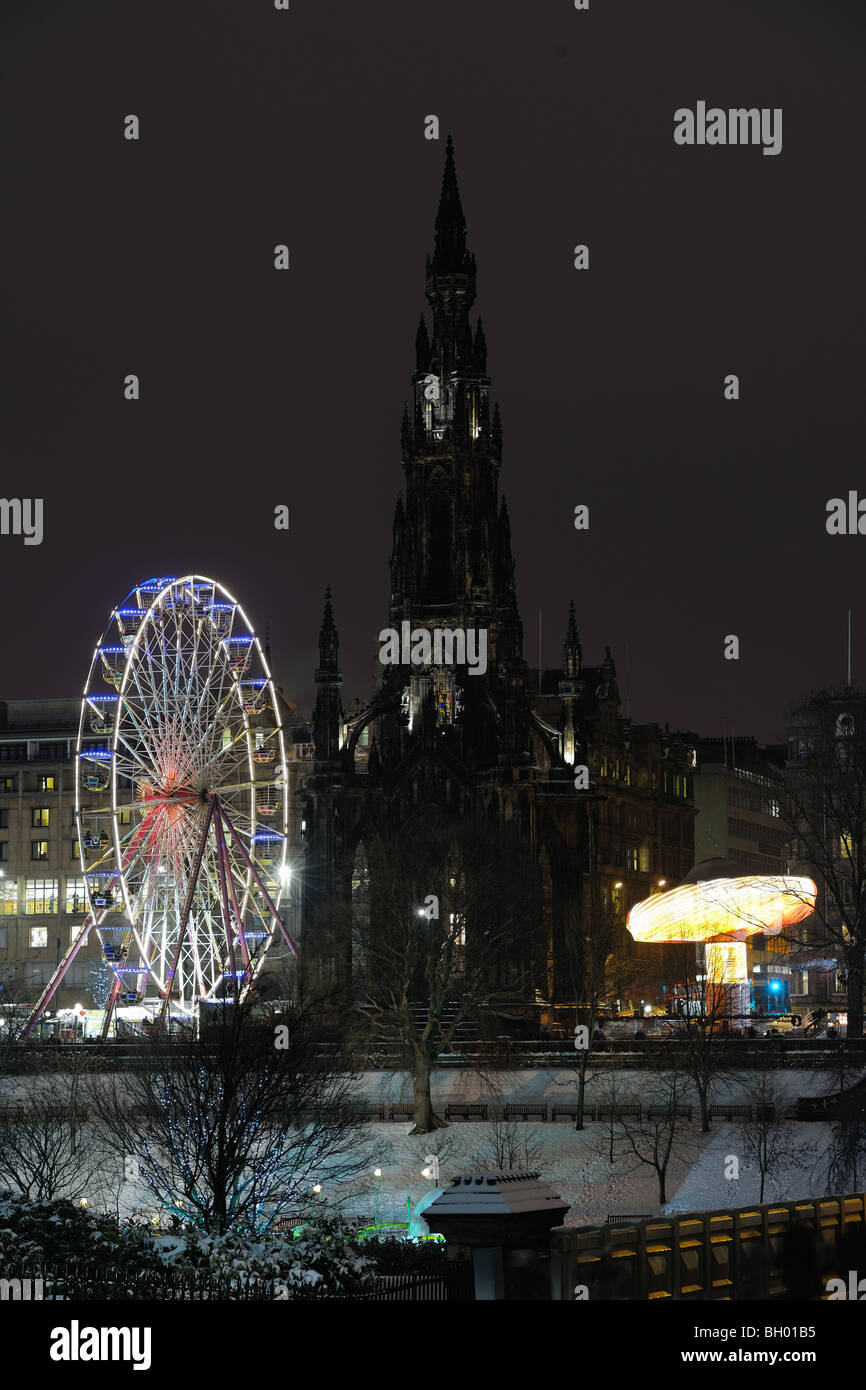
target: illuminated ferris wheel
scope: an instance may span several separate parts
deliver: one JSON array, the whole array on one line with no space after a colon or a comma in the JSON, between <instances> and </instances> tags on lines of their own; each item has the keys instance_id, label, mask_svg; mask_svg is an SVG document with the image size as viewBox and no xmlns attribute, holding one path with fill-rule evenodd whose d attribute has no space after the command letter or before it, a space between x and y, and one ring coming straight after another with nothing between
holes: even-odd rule
<instances>
[{"instance_id":1,"label":"illuminated ferris wheel","mask_svg":"<svg viewBox=\"0 0 866 1390\"><path fill-rule=\"evenodd\" d=\"M112 978L103 1036L116 1004L140 1005L161 1023L167 1013L195 1016L201 1003L243 996L253 985L270 948L279 937L296 954L279 910L287 879L288 792L285 750L278 697L261 647L239 603L216 581L196 575L153 579L137 585L114 612L93 657L82 702L77 749L79 769L75 817L89 913L35 1009L34 1023L93 928Z\"/></svg>"}]
</instances>

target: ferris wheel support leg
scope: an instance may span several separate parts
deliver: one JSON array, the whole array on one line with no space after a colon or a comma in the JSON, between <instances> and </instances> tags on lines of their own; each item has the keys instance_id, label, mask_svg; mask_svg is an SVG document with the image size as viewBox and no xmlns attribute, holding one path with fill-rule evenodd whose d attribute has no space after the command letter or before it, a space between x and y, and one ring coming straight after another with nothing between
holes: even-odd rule
<instances>
[{"instance_id":1,"label":"ferris wheel support leg","mask_svg":"<svg viewBox=\"0 0 866 1390\"><path fill-rule=\"evenodd\" d=\"M120 977L116 975L106 1003L106 1012L101 1034L101 1041L105 1041L108 1035L111 1018L120 992Z\"/></svg>"},{"instance_id":2,"label":"ferris wheel support leg","mask_svg":"<svg viewBox=\"0 0 866 1390\"><path fill-rule=\"evenodd\" d=\"M89 914L63 959L57 966L25 1025L20 1035L22 1041L27 1039L35 1025L44 1012L53 994L58 988L78 952L85 941L94 922Z\"/></svg>"},{"instance_id":3,"label":"ferris wheel support leg","mask_svg":"<svg viewBox=\"0 0 866 1390\"><path fill-rule=\"evenodd\" d=\"M264 897L268 907L275 919L280 929L284 939L297 960L298 952L289 934L275 905L238 834L229 818L224 815L223 819L229 830L242 857Z\"/></svg>"},{"instance_id":4,"label":"ferris wheel support leg","mask_svg":"<svg viewBox=\"0 0 866 1390\"><path fill-rule=\"evenodd\" d=\"M239 996L239 984L236 972L236 960L233 937L233 929L227 887L227 851L219 807L214 810L213 818L217 845L217 852L220 886L229 963L232 974L232 991L234 1003L237 1004Z\"/></svg>"},{"instance_id":5,"label":"ferris wheel support leg","mask_svg":"<svg viewBox=\"0 0 866 1390\"><path fill-rule=\"evenodd\" d=\"M154 1036L158 1036L161 1031L169 1005L175 976L180 957L184 936L187 930L190 912L203 857L214 809L214 798L209 796L205 818L188 886L178 933L177 944L172 961L172 966L165 984L165 990L162 1004L154 1028Z\"/></svg>"},{"instance_id":6,"label":"ferris wheel support leg","mask_svg":"<svg viewBox=\"0 0 866 1390\"><path fill-rule=\"evenodd\" d=\"M238 903L235 885L232 875L228 873L228 885L235 916L235 920L238 925L239 938L249 983L252 984L253 974L252 963L243 930L242 917ZM225 840L225 830L222 815L218 811L221 836L223 845L227 853L227 848Z\"/></svg>"}]
</instances>

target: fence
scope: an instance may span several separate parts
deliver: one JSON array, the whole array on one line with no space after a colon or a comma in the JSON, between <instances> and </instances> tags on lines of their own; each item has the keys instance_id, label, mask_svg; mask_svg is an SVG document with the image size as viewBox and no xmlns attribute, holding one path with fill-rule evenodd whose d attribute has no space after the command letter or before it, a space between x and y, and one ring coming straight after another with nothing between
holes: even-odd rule
<instances>
[{"instance_id":1,"label":"fence","mask_svg":"<svg viewBox=\"0 0 866 1390\"><path fill-rule=\"evenodd\" d=\"M222 1276L199 1272L186 1273L170 1269L155 1271L136 1268L102 1267L78 1263L41 1267L33 1263L0 1270L0 1300L39 1299L46 1301L294 1301L298 1300L407 1301L464 1301L474 1299L474 1286L471 1265L456 1261L452 1267L431 1273L408 1272L390 1276L377 1276L349 1292L322 1289L308 1284L295 1288L275 1278Z\"/></svg>"},{"instance_id":2,"label":"fence","mask_svg":"<svg viewBox=\"0 0 866 1390\"><path fill-rule=\"evenodd\" d=\"M793 1265L785 1262L786 1235L796 1226L810 1250L816 1277L847 1276L840 1254L843 1240L866 1238L866 1193L856 1193L811 1200L680 1215L586 1228L558 1227L551 1232L551 1297L555 1300L731 1300L776 1300L789 1298ZM804 1267L802 1254L797 1258L800 1269Z\"/></svg>"}]
</instances>

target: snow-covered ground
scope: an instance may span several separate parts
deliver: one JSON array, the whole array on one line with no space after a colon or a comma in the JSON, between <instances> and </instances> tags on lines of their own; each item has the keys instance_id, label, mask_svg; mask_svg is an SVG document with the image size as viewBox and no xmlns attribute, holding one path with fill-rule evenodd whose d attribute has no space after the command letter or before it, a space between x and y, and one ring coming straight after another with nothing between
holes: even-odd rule
<instances>
[{"instance_id":1,"label":"snow-covered ground","mask_svg":"<svg viewBox=\"0 0 866 1390\"><path fill-rule=\"evenodd\" d=\"M608 1122L590 1122L578 1133L568 1121L518 1123L513 1132L539 1150L536 1156L514 1166L536 1168L571 1205L565 1224L586 1225L604 1221L608 1214L644 1214L741 1206L758 1200L760 1175L746 1157L736 1125L712 1120L709 1134L701 1134L698 1118L681 1124L676 1151L667 1170L667 1203L660 1209L655 1171L625 1156L621 1139L616 1143L621 1155L610 1164ZM460 1171L471 1171L476 1153L491 1154L491 1124L456 1121L432 1135L410 1136L411 1124L371 1123L364 1128L373 1156L370 1179L327 1194L332 1205L375 1215L377 1185L380 1220L404 1220L408 1197L414 1203L433 1182L420 1176L429 1154L439 1156L441 1184ZM536 1069L498 1075L486 1081L468 1069L436 1071L432 1085L433 1104L441 1115L447 1103L486 1101L492 1104L538 1100L566 1103L576 1100L574 1074ZM828 1124L785 1122L785 1161L765 1185L765 1201L794 1199L824 1193L826 1165L822 1160L831 1135ZM839 1086L833 1073L794 1069L772 1073L780 1095L780 1111L800 1096L825 1094ZM363 1077L361 1089L371 1102L411 1100L411 1083L402 1076L370 1073ZM617 1100L621 1103L655 1100L651 1092L658 1083L657 1071L616 1071ZM718 1103L745 1101L762 1072L744 1071L714 1082L711 1101ZM607 1102L612 1073L601 1070L589 1074L587 1102ZM724 1176L734 1170L730 1157L739 1159L739 1178ZM682 1099L692 1101L697 1118L697 1096L687 1095ZM381 1184L371 1173L376 1166L382 1170Z\"/></svg>"},{"instance_id":2,"label":"snow-covered ground","mask_svg":"<svg viewBox=\"0 0 866 1390\"><path fill-rule=\"evenodd\" d=\"M519 1144L526 1142L531 1151L518 1153L510 1167L537 1169L571 1205L565 1224L586 1225L604 1221L608 1214L644 1214L741 1206L758 1201L759 1175L745 1154L737 1125L712 1120L709 1134L701 1134L697 1118L679 1126L676 1151L668 1167L666 1206L659 1208L655 1172L622 1152L610 1163L608 1122L590 1122L578 1133L568 1121L520 1123L514 1127ZM492 1124L457 1121L430 1135L410 1136L411 1123L371 1123L364 1126L361 1139L369 1164L369 1177L330 1185L326 1171L321 1174L322 1194L310 1202L325 1201L330 1210L375 1216L381 1221L406 1221L406 1213L427 1193L459 1172L495 1168ZM434 1105L441 1116L449 1102L487 1102L492 1105L531 1100L566 1103L576 1100L575 1074L537 1069L494 1074L486 1079L465 1068L434 1072L432 1087ZM766 1182L765 1201L797 1199L824 1194L829 1125L786 1121L784 1164ZM588 1103L610 1101L610 1085L616 1085L618 1103L657 1101L658 1071L617 1070L613 1079L609 1071L591 1072L586 1096ZM772 1073L779 1090L781 1112L798 1096L825 1094L838 1088L838 1079L830 1072L789 1070ZM376 1072L359 1077L358 1092L372 1103L412 1100L411 1081L400 1074ZM715 1082L711 1101L747 1101L762 1072L744 1071ZM148 1195L129 1181L120 1193L120 1215L128 1215L137 1205L148 1207ZM8 1078L1 1089L4 1100L26 1094L27 1078ZM440 1184L421 1175L431 1154L440 1160ZM731 1156L739 1160L739 1177L727 1177L733 1168ZM692 1102L697 1117L697 1096L681 1097Z\"/></svg>"}]
</instances>

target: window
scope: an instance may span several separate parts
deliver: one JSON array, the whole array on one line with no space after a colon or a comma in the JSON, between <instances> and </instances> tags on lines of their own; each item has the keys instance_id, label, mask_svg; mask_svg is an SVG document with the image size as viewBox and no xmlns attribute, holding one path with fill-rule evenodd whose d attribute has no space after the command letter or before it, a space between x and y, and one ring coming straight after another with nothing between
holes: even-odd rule
<instances>
[{"instance_id":1,"label":"window","mask_svg":"<svg viewBox=\"0 0 866 1390\"><path fill-rule=\"evenodd\" d=\"M7 950L7 927L0 927L0 950Z\"/></svg>"},{"instance_id":2,"label":"window","mask_svg":"<svg viewBox=\"0 0 866 1390\"><path fill-rule=\"evenodd\" d=\"M629 846L626 851L626 867L630 872L638 872L638 852L637 847Z\"/></svg>"},{"instance_id":3,"label":"window","mask_svg":"<svg viewBox=\"0 0 866 1390\"><path fill-rule=\"evenodd\" d=\"M661 833L663 841L667 843L679 843L678 826L676 818L671 815L666 815L661 817Z\"/></svg>"},{"instance_id":4,"label":"window","mask_svg":"<svg viewBox=\"0 0 866 1390\"><path fill-rule=\"evenodd\" d=\"M76 878L69 877L66 881L65 896L65 910L67 914L76 915L81 915L87 912L87 899L84 879L80 877Z\"/></svg>"},{"instance_id":5,"label":"window","mask_svg":"<svg viewBox=\"0 0 866 1390\"><path fill-rule=\"evenodd\" d=\"M47 861L49 854L49 843L47 840L31 841L30 854L31 862L42 862Z\"/></svg>"},{"instance_id":6,"label":"window","mask_svg":"<svg viewBox=\"0 0 866 1390\"><path fill-rule=\"evenodd\" d=\"M0 792L7 793L14 793L16 790L16 780L14 776L5 776L0 778Z\"/></svg>"},{"instance_id":7,"label":"window","mask_svg":"<svg viewBox=\"0 0 866 1390\"><path fill-rule=\"evenodd\" d=\"M56 791L56 780L54 775L39 775L37 778L37 790L42 791Z\"/></svg>"},{"instance_id":8,"label":"window","mask_svg":"<svg viewBox=\"0 0 866 1390\"><path fill-rule=\"evenodd\" d=\"M0 915L15 915L17 911L17 880L4 877L0 879Z\"/></svg>"},{"instance_id":9,"label":"window","mask_svg":"<svg viewBox=\"0 0 866 1390\"><path fill-rule=\"evenodd\" d=\"M48 828L50 821L50 809L44 807L40 808L33 808L31 812L31 827L36 828Z\"/></svg>"},{"instance_id":10,"label":"window","mask_svg":"<svg viewBox=\"0 0 866 1390\"><path fill-rule=\"evenodd\" d=\"M77 839L73 839L71 846L71 857L73 861L80 861L79 843Z\"/></svg>"},{"instance_id":11,"label":"window","mask_svg":"<svg viewBox=\"0 0 866 1390\"><path fill-rule=\"evenodd\" d=\"M0 844L0 862L8 862L8 841L2 841Z\"/></svg>"},{"instance_id":12,"label":"window","mask_svg":"<svg viewBox=\"0 0 866 1390\"><path fill-rule=\"evenodd\" d=\"M8 809L0 809L0 829L8 829Z\"/></svg>"},{"instance_id":13,"label":"window","mask_svg":"<svg viewBox=\"0 0 866 1390\"><path fill-rule=\"evenodd\" d=\"M34 927L30 929L30 949L37 949L47 947L48 943L48 927Z\"/></svg>"},{"instance_id":14,"label":"window","mask_svg":"<svg viewBox=\"0 0 866 1390\"><path fill-rule=\"evenodd\" d=\"M117 817L119 825L128 826L132 824L132 813L131 809L126 809L119 811Z\"/></svg>"},{"instance_id":15,"label":"window","mask_svg":"<svg viewBox=\"0 0 866 1390\"><path fill-rule=\"evenodd\" d=\"M27 748L26 744L0 744L0 761L25 761L27 756Z\"/></svg>"},{"instance_id":16,"label":"window","mask_svg":"<svg viewBox=\"0 0 866 1390\"><path fill-rule=\"evenodd\" d=\"M30 915L41 915L56 914L58 902L58 882L56 878L48 879L27 879L25 887L25 914Z\"/></svg>"}]
</instances>

